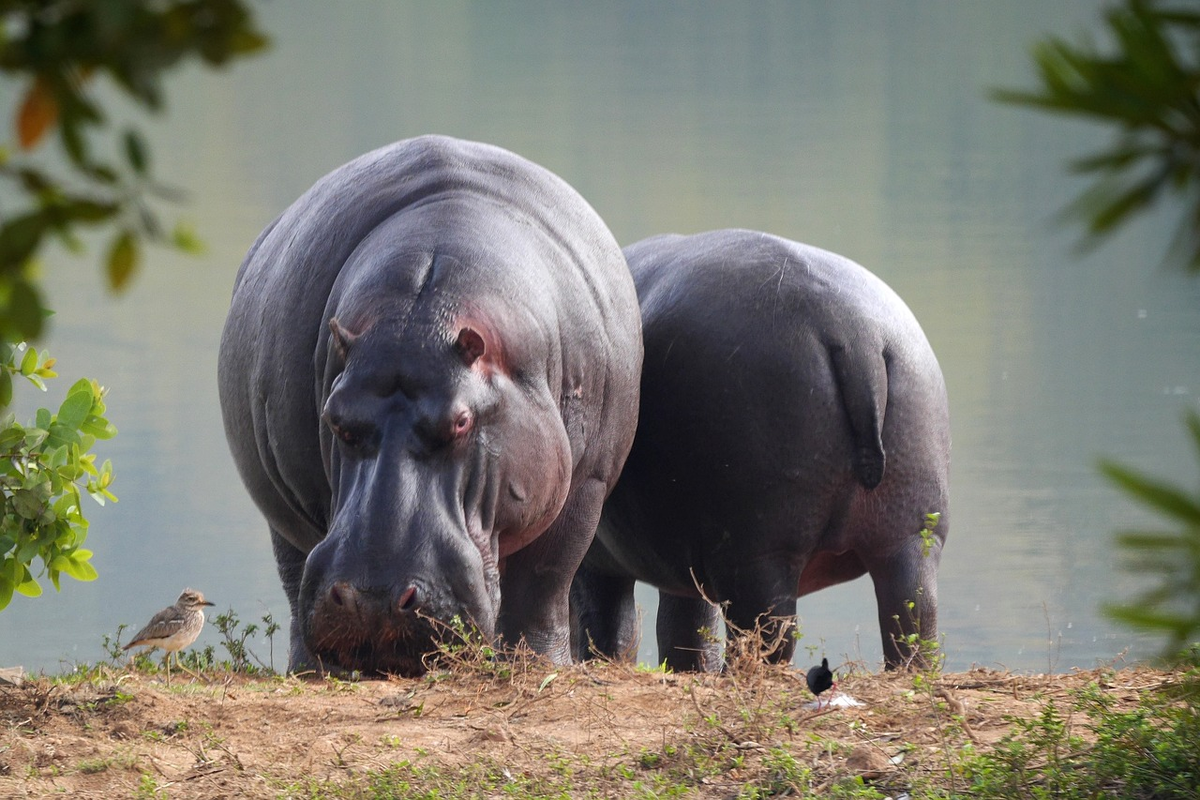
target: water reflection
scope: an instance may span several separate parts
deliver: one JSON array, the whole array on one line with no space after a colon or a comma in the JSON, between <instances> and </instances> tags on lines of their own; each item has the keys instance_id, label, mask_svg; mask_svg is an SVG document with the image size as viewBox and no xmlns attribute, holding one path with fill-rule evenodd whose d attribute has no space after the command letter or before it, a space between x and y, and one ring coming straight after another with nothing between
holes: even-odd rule
<instances>
[{"instance_id":1,"label":"water reflection","mask_svg":"<svg viewBox=\"0 0 1200 800\"><path fill-rule=\"evenodd\" d=\"M502 144L557 171L590 200L623 243L662 231L691 232L726 226L758 228L841 252L875 270L911 304L939 356L949 385L953 423L953 526L941 574L941 621L951 668L976 662L1029 670L1089 665L1147 647L1097 617L1098 602L1128 594L1136 584L1115 570L1110 531L1147 521L1096 477L1093 460L1106 453L1163 474L1195 475L1180 432L1180 411L1200 390L1200 284L1157 267L1172 219L1145 219L1093 254L1078 255L1071 235L1047 221L1081 186L1064 176L1063 161L1105 141L1105 131L988 103L986 86L1031 84L1028 47L1037 35L1092 30L1100 3L1049 4L1033 1L984 4L834 2L691 6L652 4L439 3L267 4L260 9L276 43L270 55L220 76L190 70L174 82L169 118L151 124L158 173L193 192L187 211L210 245L203 259L159 253L128 295L98 302L100 280L94 265L54 260L51 302L59 311L49 345L66 375L92 374L111 387L109 411L122 433L100 451L117 463L119 506L94 511L90 544L102 579L32 601L19 597L0 617L0 663L43 669L101 657L100 637L169 603L189 584L248 620L287 614L263 524L237 480L221 432L215 386L215 352L235 269L257 232L321 174L368 149L411 134L440 132ZM804 645L873 663L880 658L873 597L866 579L803 599ZM652 622L653 592L638 594ZM210 628L200 643L219 641Z\"/></svg>"}]
</instances>

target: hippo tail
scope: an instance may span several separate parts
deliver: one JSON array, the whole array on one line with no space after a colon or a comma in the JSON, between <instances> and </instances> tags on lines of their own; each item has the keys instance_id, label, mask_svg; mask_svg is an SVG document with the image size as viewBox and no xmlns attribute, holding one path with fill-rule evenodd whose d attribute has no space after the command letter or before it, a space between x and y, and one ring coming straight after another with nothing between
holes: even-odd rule
<instances>
[{"instance_id":1,"label":"hippo tail","mask_svg":"<svg viewBox=\"0 0 1200 800\"><path fill-rule=\"evenodd\" d=\"M882 441L882 431L888 396L888 354L882 349L864 342L855 342L851 344L836 344L829 347L834 375L850 425L853 439L853 470L860 484L869 491L879 485L884 476L886 457Z\"/></svg>"}]
</instances>

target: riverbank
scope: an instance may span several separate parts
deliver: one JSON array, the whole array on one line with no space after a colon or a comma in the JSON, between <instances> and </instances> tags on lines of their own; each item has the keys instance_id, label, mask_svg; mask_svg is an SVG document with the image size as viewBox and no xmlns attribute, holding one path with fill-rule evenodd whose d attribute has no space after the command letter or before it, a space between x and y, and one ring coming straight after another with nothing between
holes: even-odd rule
<instances>
[{"instance_id":1,"label":"riverbank","mask_svg":"<svg viewBox=\"0 0 1200 800\"><path fill-rule=\"evenodd\" d=\"M765 797L777 795L862 797L935 796L963 792L979 777L981 756L1010 752L1013 737L1027 745L1039 736L1059 737L1045 748L1064 760L1096 740L1088 707L1119 715L1135 711L1180 681L1182 674L1141 667L1054 675L1020 675L981 669L955 674L853 674L840 678L839 689L859 704L815 709L800 671L761 666L736 676L672 675L612 665L584 665L559 670L534 661L457 670L417 679L345 681L207 673L198 678L176 672L169 688L161 675L98 669L84 679L31 679L18 686L0 686L0 797L249 797ZM1039 749L1025 779L1044 782L1051 766Z\"/></svg>"}]
</instances>

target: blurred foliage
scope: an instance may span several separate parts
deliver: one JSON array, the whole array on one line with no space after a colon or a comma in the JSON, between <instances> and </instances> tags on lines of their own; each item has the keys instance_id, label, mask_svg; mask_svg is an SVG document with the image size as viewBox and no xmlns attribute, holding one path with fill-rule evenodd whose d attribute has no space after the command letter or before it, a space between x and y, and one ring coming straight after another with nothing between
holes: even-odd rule
<instances>
[{"instance_id":1,"label":"blurred foliage","mask_svg":"<svg viewBox=\"0 0 1200 800\"><path fill-rule=\"evenodd\" d=\"M111 126L105 112L91 90L103 77L145 110L156 111L163 107L163 73L194 56L212 67L263 49L267 43L242 0L0 0L0 70L24 85L13 118L15 143L0 149L0 178L16 191L15 201L6 191L0 217L0 341L33 340L41 334L46 313L35 260L40 247L53 236L75 250L82 249L75 232L80 227L106 226L115 229L105 252L107 283L114 291L123 288L139 268L144 241L168 243L187 251L200 247L190 228L178 224L168 233L150 205L150 197L177 200L181 193L158 184L151 175L149 149L136 127L122 126L115 141L96 148L96 137ZM69 175L59 176L29 158L56 131ZM119 153L115 161L97 153L106 151Z\"/></svg>"},{"instance_id":2,"label":"blurred foliage","mask_svg":"<svg viewBox=\"0 0 1200 800\"><path fill-rule=\"evenodd\" d=\"M1118 129L1112 148L1071 161L1069 168L1076 173L1095 176L1095 182L1064 211L1064 219L1083 221L1090 236L1084 244L1095 244L1165 194L1180 195L1187 208L1169 249L1169 258L1184 263L1192 272L1200 272L1200 166L1200 10L1196 2L1160 2L1156 0L1130 0L1105 12L1105 21L1116 51L1106 55L1091 40L1075 45L1054 36L1037 43L1033 53L1042 86L1036 91L994 90L993 99L1109 123Z\"/></svg>"},{"instance_id":3,"label":"blurred foliage","mask_svg":"<svg viewBox=\"0 0 1200 800\"><path fill-rule=\"evenodd\" d=\"M104 390L89 379L80 379L69 389L56 414L40 408L32 425L19 425L11 412L0 419L0 492L3 502L0 530L0 611L9 604L15 591L34 598L43 592L30 567L36 557L57 590L61 572L83 581L94 580L97 573L89 562L92 552L83 548L89 524L82 513L80 486L99 503L118 500L109 489L113 478L111 463L106 461L98 468L90 451L96 440L111 438L117 430L105 417ZM13 378L24 378L44 390L44 381L56 377L53 359L31 347L0 345L0 400L11 396Z\"/></svg>"},{"instance_id":4,"label":"blurred foliage","mask_svg":"<svg viewBox=\"0 0 1200 800\"><path fill-rule=\"evenodd\" d=\"M149 149L136 126L111 124L94 89L106 80L143 110L160 111L164 101L162 81L166 72L194 57L213 67L265 48L266 41L242 0L0 0L0 70L19 85L10 143L0 148L0 279L0 415L11 405L15 378L24 378L45 391L44 381L55 376L53 361L26 344L42 335L46 316L37 257L52 238L80 252L79 229L102 227L112 232L104 257L108 287L116 292L126 286L140 266L144 241L166 243L189 252L200 248L189 227L177 223L168 233L150 204L151 198L175 200L181 195L153 179ZM72 385L56 414L38 408L33 424L20 425L10 413L0 420L0 610L9 605L14 592L37 597L43 590L30 569L36 558L57 590L62 572L82 581L97 577L84 546L88 524L81 509L81 485L98 503L117 500L109 488L114 476L108 460L98 468L90 451L96 440L111 438L117 431L105 418L104 391L94 380L82 379ZM55 132L60 149L43 147Z\"/></svg>"},{"instance_id":5,"label":"blurred foliage","mask_svg":"<svg viewBox=\"0 0 1200 800\"><path fill-rule=\"evenodd\" d=\"M1186 210L1167 253L1194 273L1200 273L1200 103L1200 2L1128 0L1103 16L1116 51L1105 55L1091 40L1077 46L1053 36L1037 44L1033 53L1042 85L1039 91L996 90L993 99L1110 123L1119 129L1113 148L1070 162L1073 172L1096 175L1095 183L1065 210L1064 218L1083 221L1093 245L1140 213L1167 192L1180 196ZM1101 471L1131 498L1163 516L1176 530L1165 532L1124 532L1116 538L1134 571L1159 577L1159 585L1127 604L1109 604L1105 609L1109 616L1137 630L1167 636L1166 658L1186 661L1188 644L1200 640L1200 497L1111 461L1102 462ZM1190 412L1186 421L1200 455L1200 415Z\"/></svg>"},{"instance_id":6,"label":"blurred foliage","mask_svg":"<svg viewBox=\"0 0 1200 800\"><path fill-rule=\"evenodd\" d=\"M1101 464L1101 470L1130 496L1172 523L1174 530L1124 532L1118 535L1118 545L1128 554L1130 570L1159 578L1159 584L1128 604L1106 606L1106 612L1113 618L1138 629L1167 636L1166 657L1177 660L1190 643L1200 641L1200 488L1194 493L1141 474L1114 462L1106 461ZM1200 457L1200 413L1191 411L1186 420L1198 457Z\"/></svg>"}]
</instances>

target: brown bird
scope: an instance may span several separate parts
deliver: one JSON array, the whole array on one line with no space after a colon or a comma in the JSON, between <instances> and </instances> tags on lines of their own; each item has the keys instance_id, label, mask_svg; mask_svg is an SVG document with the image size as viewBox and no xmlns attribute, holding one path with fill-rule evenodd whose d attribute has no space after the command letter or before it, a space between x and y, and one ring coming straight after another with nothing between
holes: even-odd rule
<instances>
[{"instance_id":1,"label":"brown bird","mask_svg":"<svg viewBox=\"0 0 1200 800\"><path fill-rule=\"evenodd\" d=\"M203 607L215 605L206 600L201 592L188 588L181 593L175 604L156 613L148 624L136 634L130 642L122 648L126 651L138 645L164 649L166 653L167 684L170 682L170 658L173 653L178 664L178 652L195 641L203 627L205 620Z\"/></svg>"}]
</instances>

